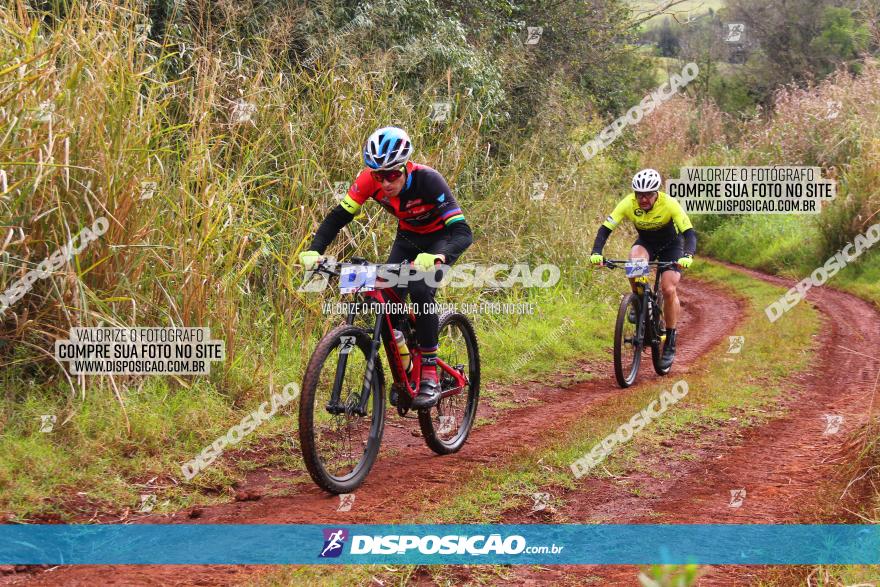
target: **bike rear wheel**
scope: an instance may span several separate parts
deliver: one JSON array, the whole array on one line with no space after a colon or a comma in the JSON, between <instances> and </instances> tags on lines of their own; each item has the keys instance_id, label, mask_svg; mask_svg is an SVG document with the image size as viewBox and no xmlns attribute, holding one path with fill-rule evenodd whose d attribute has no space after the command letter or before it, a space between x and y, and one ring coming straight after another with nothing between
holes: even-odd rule
<instances>
[{"instance_id":1,"label":"bike rear wheel","mask_svg":"<svg viewBox=\"0 0 880 587\"><path fill-rule=\"evenodd\" d=\"M630 293L621 300L615 327L614 346L614 367L616 379L620 387L627 388L633 384L638 374L644 341L636 342L636 336L638 328L638 322L641 317L639 299L636 294ZM636 319L636 323L631 323L628 317L632 308Z\"/></svg>"},{"instance_id":2,"label":"bike rear wheel","mask_svg":"<svg viewBox=\"0 0 880 587\"><path fill-rule=\"evenodd\" d=\"M480 375L479 353L476 335L472 325L466 316L459 313L447 312L440 316L438 358L450 366L459 370L467 379L467 385L457 394L442 398L436 406L418 412L420 427L426 443L436 454L444 455L456 452L463 446L475 421L479 397ZM456 386L456 379L438 367L438 373L442 391Z\"/></svg>"},{"instance_id":3,"label":"bike rear wheel","mask_svg":"<svg viewBox=\"0 0 880 587\"><path fill-rule=\"evenodd\" d=\"M376 356L365 416L354 412L359 404L372 343L370 334L361 328L345 324L333 329L321 339L306 368L300 400L299 433L303 457L308 472L317 485L332 494L350 493L362 484L374 463L378 454L384 427L384 379L381 364ZM330 407L331 395L337 375L342 377L338 405L342 413L333 413Z\"/></svg>"},{"instance_id":4,"label":"bike rear wheel","mask_svg":"<svg viewBox=\"0 0 880 587\"><path fill-rule=\"evenodd\" d=\"M671 365L664 369L661 364L661 361L666 330L663 314L664 301L662 292L658 291L656 295L656 300L654 304L654 310L657 316L653 323L653 327L651 349L653 367L656 373L662 376L668 374L671 369Z\"/></svg>"}]
</instances>

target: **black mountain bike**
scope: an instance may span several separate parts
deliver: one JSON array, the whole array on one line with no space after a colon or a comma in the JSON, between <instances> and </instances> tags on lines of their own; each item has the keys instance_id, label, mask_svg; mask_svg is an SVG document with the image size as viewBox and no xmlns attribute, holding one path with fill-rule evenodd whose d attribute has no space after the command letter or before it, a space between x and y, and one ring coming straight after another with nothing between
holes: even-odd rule
<instances>
[{"instance_id":1,"label":"black mountain bike","mask_svg":"<svg viewBox=\"0 0 880 587\"><path fill-rule=\"evenodd\" d=\"M643 350L650 346L654 370L659 375L666 375L672 366L662 369L661 360L666 333L663 311L664 300L659 284L661 274L659 269L675 265L675 262L611 260L605 260L604 266L611 268L624 268L628 278L635 279L637 292L625 295L621 301L616 321L614 341L614 364L616 380L621 387L626 389L634 383L639 371ZM653 290L649 281L652 266L657 268Z\"/></svg>"},{"instance_id":2,"label":"black mountain bike","mask_svg":"<svg viewBox=\"0 0 880 587\"><path fill-rule=\"evenodd\" d=\"M415 317L413 313L388 313L403 304L396 292L378 280L372 285L365 283L350 288L352 281L359 283L358 271L375 272L378 266L356 257L339 272L328 262L322 262L313 272L339 278L356 300L344 323L332 329L321 339L306 368L300 399L299 434L306 468L317 485L331 493L350 493L362 484L378 456L385 423L385 378L379 352L383 345L392 376L389 403L405 418L419 389L421 362L415 339ZM438 455L455 453L463 446L475 421L479 396L480 362L476 334L471 323L464 314L448 311L439 316L439 344L437 366L442 398L435 407L416 411L421 431L427 445ZM356 314L363 314L374 320L368 329L355 324ZM394 331L405 342L409 357L402 353ZM406 263L390 266L397 271Z\"/></svg>"}]
</instances>

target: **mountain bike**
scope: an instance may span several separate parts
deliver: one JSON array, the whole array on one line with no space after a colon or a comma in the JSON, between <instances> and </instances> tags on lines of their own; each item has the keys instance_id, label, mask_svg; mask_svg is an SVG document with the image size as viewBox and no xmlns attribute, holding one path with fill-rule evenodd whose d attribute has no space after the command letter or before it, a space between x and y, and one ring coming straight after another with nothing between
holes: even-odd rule
<instances>
[{"instance_id":1,"label":"mountain bike","mask_svg":"<svg viewBox=\"0 0 880 587\"><path fill-rule=\"evenodd\" d=\"M398 272L407 262L392 266L380 266L355 257L338 271L333 263L322 261L313 272L339 279L342 292L352 294L354 300L344 322L323 336L308 362L300 396L299 433L303 456L308 472L317 485L331 493L350 493L362 484L377 458L385 424L385 378L379 350L382 345L392 373L389 401L401 417L406 417L419 388L421 361L415 338L415 315L412 310L398 311L406 308L397 292L380 280L372 280L378 267L391 267ZM440 331L437 366L442 398L435 407L416 411L425 443L436 453L442 455L454 453L462 448L475 420L479 396L480 366L477 338L470 320L460 312L445 312L439 317ZM405 342L411 360L408 368L406 358L395 338L395 334ZM366 316L369 328L356 325L354 320L360 315Z\"/></svg>"},{"instance_id":2,"label":"mountain bike","mask_svg":"<svg viewBox=\"0 0 880 587\"><path fill-rule=\"evenodd\" d=\"M614 345L614 366L616 379L620 387L627 388L634 383L640 367L643 350L650 346L654 370L659 375L666 375L671 368L671 364L664 369L661 365L661 358L666 335L665 322L663 316L663 296L659 285L661 273L659 269L675 265L675 262L611 260L605 260L603 265L612 269L623 268L627 277L636 280L636 292L627 294L621 300L615 326ZM649 278L652 266L657 268L654 285L652 289Z\"/></svg>"}]
</instances>

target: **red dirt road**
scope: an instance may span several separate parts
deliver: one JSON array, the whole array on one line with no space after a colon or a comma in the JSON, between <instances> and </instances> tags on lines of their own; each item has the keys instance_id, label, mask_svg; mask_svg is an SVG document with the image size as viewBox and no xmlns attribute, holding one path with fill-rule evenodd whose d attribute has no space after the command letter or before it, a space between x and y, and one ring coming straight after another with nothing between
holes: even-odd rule
<instances>
[{"instance_id":1,"label":"red dirt road","mask_svg":"<svg viewBox=\"0 0 880 587\"><path fill-rule=\"evenodd\" d=\"M822 313L821 348L807 376L793 382L783 403L790 409L786 416L748 430L742 438L721 432L705 448L695 449L694 438L680 438L672 449L686 449L699 456L691 462L666 464L659 460L651 466L670 476L665 481L635 472L622 482L592 480L580 492L565 497L569 506L562 512L571 522L642 523L859 523L840 503L838 511L828 511L824 485L845 457L844 445L849 433L867 422L880 375L880 315L874 306L852 295L828 288L812 289L807 299ZM539 573L518 568L517 579L525 583L582 584L587 577L599 584L633 585L639 570L635 567L557 567ZM748 585L756 579L761 567L708 567L698 586ZM790 287L792 281L730 266L767 282ZM827 415L844 416L838 430L832 433ZM745 497L736 508L731 490L745 490ZM633 498L632 489L638 489L645 497ZM839 492L832 495L833 504L840 496ZM873 361L860 352L876 357ZM792 577L792 584L803 584Z\"/></svg>"},{"instance_id":2,"label":"red dirt road","mask_svg":"<svg viewBox=\"0 0 880 587\"><path fill-rule=\"evenodd\" d=\"M809 296L825 316L824 337L827 348L810 376L792 384L789 415L749 431L744 438L717 436L693 461L669 465L676 468L668 480L636 479L626 486L613 481L586 479L579 490L563 496L568 504L562 513L568 522L663 523L812 521L816 479L821 479L833 462L847 431L865 420L879 366L838 346L880 354L880 323L876 309L852 296L822 288ZM387 422L406 426L387 427L381 456L363 487L358 492L351 512L337 513L338 498L321 493L310 481L281 496L201 508L197 519L190 519L188 511L137 519L141 523L373 523L407 520L432 507L436 497L457 491L477 469L507 461L518 453L535 448L560 435L587 412L624 392L616 387L610 364L583 365L599 377L564 389L546 382L494 390L530 405L498 413L496 421L476 429L460 454L436 457L412 431L418 429L417 422L391 417ZM0 584L76 585L224 585L247 582L272 567L186 566L82 566L0 576ZM684 373L702 355L733 334L743 315L744 303L711 286L690 280L682 296L686 309L680 329L685 333L673 373ZM555 567L548 569L516 568L518 582L582 584L587 577L601 577L596 584L636 585L634 567ZM714 568L700 585L744 584L750 568ZM291 476L283 471L259 471L251 476L243 490L266 495L272 476ZM824 435L824 414L843 414L844 422L838 435ZM740 508L729 507L730 489L745 488L748 494ZM629 489L640 482L651 484L636 498ZM649 364L640 377L641 382L656 382ZM497 415L484 404L480 408L480 416ZM405 496L394 492L399 487L408 488Z\"/></svg>"}]
</instances>

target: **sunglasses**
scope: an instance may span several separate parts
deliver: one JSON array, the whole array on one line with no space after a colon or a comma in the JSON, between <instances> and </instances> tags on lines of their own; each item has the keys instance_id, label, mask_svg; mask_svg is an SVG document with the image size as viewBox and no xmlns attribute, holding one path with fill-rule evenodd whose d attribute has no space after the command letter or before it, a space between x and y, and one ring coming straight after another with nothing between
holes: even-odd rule
<instances>
[{"instance_id":1,"label":"sunglasses","mask_svg":"<svg viewBox=\"0 0 880 587\"><path fill-rule=\"evenodd\" d=\"M636 192L635 196L636 195L637 199L649 199L655 196L654 192Z\"/></svg>"},{"instance_id":2,"label":"sunglasses","mask_svg":"<svg viewBox=\"0 0 880 587\"><path fill-rule=\"evenodd\" d=\"M397 181L404 173L402 169L388 170L384 170L372 171L371 174L374 180L380 183L384 181L391 182Z\"/></svg>"}]
</instances>

